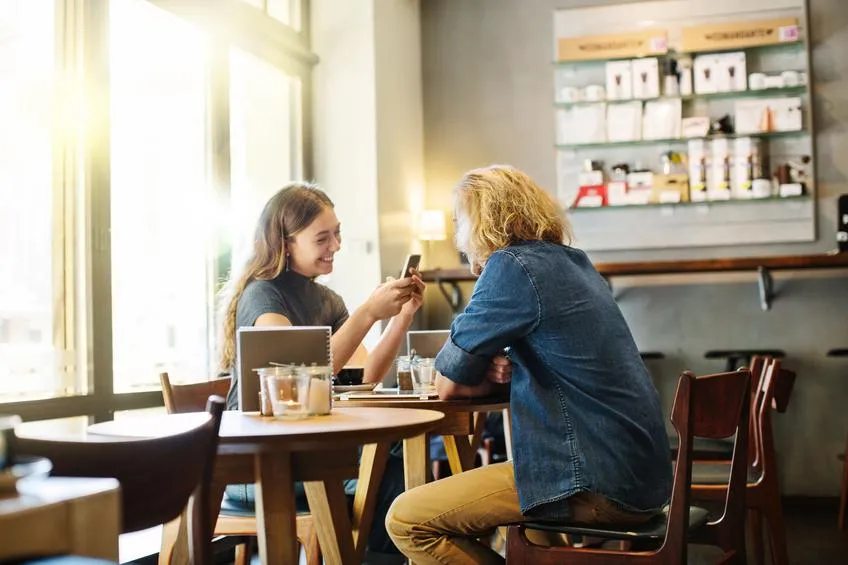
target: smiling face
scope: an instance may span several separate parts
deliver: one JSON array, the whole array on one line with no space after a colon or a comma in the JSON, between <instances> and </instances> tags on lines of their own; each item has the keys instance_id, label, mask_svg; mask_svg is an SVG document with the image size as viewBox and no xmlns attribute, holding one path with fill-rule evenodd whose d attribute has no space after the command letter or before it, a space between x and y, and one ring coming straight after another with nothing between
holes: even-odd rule
<instances>
[{"instance_id":1,"label":"smiling face","mask_svg":"<svg viewBox=\"0 0 848 565\"><path fill-rule=\"evenodd\" d=\"M292 236L286 244L286 250L289 255L290 269L309 278L331 273L333 268L333 261L335 253L339 251L341 243L340 223L331 207L325 207L322 211L309 225Z\"/></svg>"}]
</instances>

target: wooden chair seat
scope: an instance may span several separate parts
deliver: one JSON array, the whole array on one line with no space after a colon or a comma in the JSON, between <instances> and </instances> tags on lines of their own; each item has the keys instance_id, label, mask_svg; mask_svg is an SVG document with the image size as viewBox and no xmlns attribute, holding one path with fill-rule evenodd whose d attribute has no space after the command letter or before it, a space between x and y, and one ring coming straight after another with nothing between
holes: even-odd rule
<instances>
[{"instance_id":1,"label":"wooden chair seat","mask_svg":"<svg viewBox=\"0 0 848 565\"><path fill-rule=\"evenodd\" d=\"M733 450L733 441L725 439L703 438L694 438L692 450L694 460L721 461L728 461L731 459ZM669 439L672 454L676 454L679 444L679 437L674 433Z\"/></svg>"},{"instance_id":2,"label":"wooden chair seat","mask_svg":"<svg viewBox=\"0 0 848 565\"><path fill-rule=\"evenodd\" d=\"M730 463L696 463L692 469L692 484L715 485L727 485L730 474ZM760 469L749 468L747 474L747 483L750 485L757 483L762 477L763 473Z\"/></svg>"},{"instance_id":3,"label":"wooden chair seat","mask_svg":"<svg viewBox=\"0 0 848 565\"><path fill-rule=\"evenodd\" d=\"M659 541L665 539L668 519L667 508L666 511L645 523L637 525L588 525L576 523L541 521L528 521L523 523L526 528L554 533L599 538L612 540L635 541ZM709 518L709 511L700 507L690 506L689 513L689 530L694 531L699 529L707 523Z\"/></svg>"}]
</instances>

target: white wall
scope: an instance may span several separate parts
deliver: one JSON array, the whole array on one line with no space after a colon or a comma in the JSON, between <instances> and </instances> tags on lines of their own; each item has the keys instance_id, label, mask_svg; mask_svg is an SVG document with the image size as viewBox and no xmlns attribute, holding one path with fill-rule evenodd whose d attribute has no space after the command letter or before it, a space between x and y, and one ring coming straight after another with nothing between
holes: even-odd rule
<instances>
[{"instance_id":1,"label":"white wall","mask_svg":"<svg viewBox=\"0 0 848 565\"><path fill-rule=\"evenodd\" d=\"M325 188L336 204L336 211L342 223L343 246L327 284L342 294L350 311L359 306L386 275L398 276L404 256L413 248L413 220L423 203L423 134L419 0L312 0L311 5L312 48L321 60L314 72L314 148L315 180Z\"/></svg>"}]
</instances>

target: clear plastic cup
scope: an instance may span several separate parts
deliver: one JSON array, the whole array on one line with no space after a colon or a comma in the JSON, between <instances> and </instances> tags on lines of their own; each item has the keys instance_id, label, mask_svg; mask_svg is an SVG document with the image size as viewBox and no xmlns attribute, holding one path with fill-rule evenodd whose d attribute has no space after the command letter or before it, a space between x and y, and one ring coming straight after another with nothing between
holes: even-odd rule
<instances>
[{"instance_id":1,"label":"clear plastic cup","mask_svg":"<svg viewBox=\"0 0 848 565\"><path fill-rule=\"evenodd\" d=\"M429 393L435 391L435 377L436 373L435 366L435 359L431 358L417 358L412 365L413 385L413 391L421 393Z\"/></svg>"},{"instance_id":2,"label":"clear plastic cup","mask_svg":"<svg viewBox=\"0 0 848 565\"><path fill-rule=\"evenodd\" d=\"M396 364L397 368L397 384L400 391L409 391L414 390L412 374L412 357L407 355L397 356Z\"/></svg>"}]
</instances>

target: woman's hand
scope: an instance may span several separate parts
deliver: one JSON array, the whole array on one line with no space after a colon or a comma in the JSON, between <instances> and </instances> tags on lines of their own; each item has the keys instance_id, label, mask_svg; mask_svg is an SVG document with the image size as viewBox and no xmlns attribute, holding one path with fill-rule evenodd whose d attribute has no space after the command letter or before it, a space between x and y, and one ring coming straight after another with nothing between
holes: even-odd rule
<instances>
[{"instance_id":1,"label":"woman's hand","mask_svg":"<svg viewBox=\"0 0 848 565\"><path fill-rule=\"evenodd\" d=\"M411 320L415 313L419 310L423 303L423 294L425 287L424 283L420 280L420 274L417 270L411 269L412 280L416 283L415 288L410 295L410 299L405 303L401 309L401 314L408 316Z\"/></svg>"},{"instance_id":2,"label":"woman's hand","mask_svg":"<svg viewBox=\"0 0 848 565\"><path fill-rule=\"evenodd\" d=\"M417 272L413 276L395 280L391 279L377 287L366 302L366 306L369 313L374 319L379 320L390 318L398 314L405 305L410 302L415 294L421 296L424 284Z\"/></svg>"},{"instance_id":3,"label":"woman's hand","mask_svg":"<svg viewBox=\"0 0 848 565\"><path fill-rule=\"evenodd\" d=\"M486 373L486 379L490 382L498 384L503 384L511 382L512 370L512 363L508 357L502 355L498 355L492 359Z\"/></svg>"}]
</instances>

